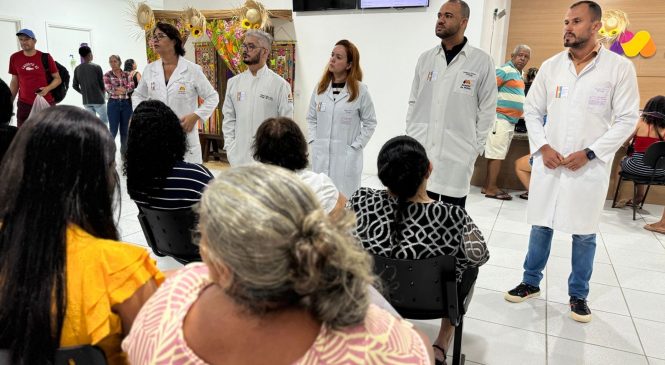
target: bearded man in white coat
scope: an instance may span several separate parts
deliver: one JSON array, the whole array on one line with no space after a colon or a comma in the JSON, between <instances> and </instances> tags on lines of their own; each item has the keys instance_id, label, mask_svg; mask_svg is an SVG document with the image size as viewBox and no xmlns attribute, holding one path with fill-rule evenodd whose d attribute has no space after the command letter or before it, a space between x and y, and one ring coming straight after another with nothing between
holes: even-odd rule
<instances>
[{"instance_id":1,"label":"bearded man in white coat","mask_svg":"<svg viewBox=\"0 0 665 365\"><path fill-rule=\"evenodd\" d=\"M553 229L572 234L572 271L568 280L568 288L572 319L581 322L590 322L591 314L587 302L596 244L596 232L609 184L610 171L615 153L632 132L638 119L639 97L635 69L629 60L600 46L595 37L601 26L601 7L593 1L578 1L569 8L564 19L563 35L564 45L567 49L544 62L528 94L525 106L525 118L529 133L530 149L534 158L528 202L528 223L532 225L528 252L525 259L522 283L506 293L505 299L511 302L520 302L540 294L539 285L550 251ZM548 123L542 126L546 114Z\"/></svg>"},{"instance_id":2,"label":"bearded man in white coat","mask_svg":"<svg viewBox=\"0 0 665 365\"><path fill-rule=\"evenodd\" d=\"M470 15L469 5L462 0L449 0L440 7L434 33L441 39L441 43L421 55L418 60L412 86L406 120L406 134L418 140L424 147L434 167L428 183L428 194L430 198L464 207L476 159L484 150L487 137L496 117L497 86L494 63L487 53L470 45L464 34Z\"/></svg>"},{"instance_id":3,"label":"bearded man in white coat","mask_svg":"<svg viewBox=\"0 0 665 365\"><path fill-rule=\"evenodd\" d=\"M267 67L266 63L271 52L273 38L267 33L260 30L250 30L246 32L242 47L243 62L248 66L247 70L229 79L222 111L223 115L222 128L227 156L231 166L237 166L252 163L252 145L254 136L258 128L266 119L276 117L284 117L293 118L293 99L289 83Z\"/></svg>"}]
</instances>

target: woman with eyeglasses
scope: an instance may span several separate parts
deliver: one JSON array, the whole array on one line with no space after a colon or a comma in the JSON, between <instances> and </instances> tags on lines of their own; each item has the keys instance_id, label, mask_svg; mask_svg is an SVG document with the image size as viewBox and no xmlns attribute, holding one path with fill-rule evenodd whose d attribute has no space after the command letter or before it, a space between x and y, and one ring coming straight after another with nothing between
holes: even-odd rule
<instances>
[{"instance_id":1,"label":"woman with eyeglasses","mask_svg":"<svg viewBox=\"0 0 665 365\"><path fill-rule=\"evenodd\" d=\"M185 52L179 31L173 26L166 23L158 22L151 37L151 45L160 58L146 66L138 86L132 96L132 104L134 109L144 100L152 99L162 101L174 111L180 120L181 124L187 135L188 148L184 161L192 163L202 163L202 153L198 133L197 122L206 120L211 116L218 104L219 98L217 91L204 74L200 66L183 58ZM198 98L204 99L199 107Z\"/></svg>"},{"instance_id":2,"label":"woman with eyeglasses","mask_svg":"<svg viewBox=\"0 0 665 365\"><path fill-rule=\"evenodd\" d=\"M374 132L377 123L373 103L366 85L361 82L363 77L357 47L348 40L339 40L334 47L322 77L312 95L307 117L308 129L308 142L311 146L311 154L312 170L317 173L323 173L329 176L341 192L346 196L351 196L360 186L363 163L363 150Z\"/></svg>"},{"instance_id":3,"label":"woman with eyeglasses","mask_svg":"<svg viewBox=\"0 0 665 365\"><path fill-rule=\"evenodd\" d=\"M266 64L271 52L273 38L267 32L252 29L246 32L242 46L242 60L248 69L228 80L223 109L223 118L222 127L228 159L231 166L236 166L253 163L252 152L252 145L254 137L260 125L268 118L284 117L293 118L293 99L289 83L270 69Z\"/></svg>"}]
</instances>

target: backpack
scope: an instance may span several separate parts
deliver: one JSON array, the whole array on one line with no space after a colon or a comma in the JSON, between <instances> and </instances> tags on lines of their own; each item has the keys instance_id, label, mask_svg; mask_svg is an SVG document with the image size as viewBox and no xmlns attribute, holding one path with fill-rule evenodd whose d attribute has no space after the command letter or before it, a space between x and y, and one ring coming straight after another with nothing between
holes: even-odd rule
<instances>
[{"instance_id":1,"label":"backpack","mask_svg":"<svg viewBox=\"0 0 665 365\"><path fill-rule=\"evenodd\" d=\"M53 97L56 104L61 102L64 99L69 88L69 84L70 76L68 70L61 64L54 60L59 74L61 78L62 82L54 89L50 91L50 92ZM49 54L47 53L42 53L42 63L44 67L46 73L47 83L49 84L52 82L53 78L50 72L49 64L48 60Z\"/></svg>"}]
</instances>

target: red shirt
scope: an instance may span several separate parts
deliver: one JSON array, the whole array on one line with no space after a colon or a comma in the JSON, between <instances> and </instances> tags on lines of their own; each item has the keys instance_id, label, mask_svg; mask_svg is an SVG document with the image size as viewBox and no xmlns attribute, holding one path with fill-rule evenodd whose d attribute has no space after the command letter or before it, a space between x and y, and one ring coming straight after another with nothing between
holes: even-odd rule
<instances>
[{"instance_id":1,"label":"red shirt","mask_svg":"<svg viewBox=\"0 0 665 365\"><path fill-rule=\"evenodd\" d=\"M42 52L38 51L32 56L26 56L22 50L13 54L10 58L9 69L9 73L18 77L19 89L18 97L21 102L32 105L35 99L37 89L47 86L48 84L42 61ZM50 74L59 73L53 59L49 54L48 59ZM45 98L49 103L53 103L53 97L49 91Z\"/></svg>"}]
</instances>

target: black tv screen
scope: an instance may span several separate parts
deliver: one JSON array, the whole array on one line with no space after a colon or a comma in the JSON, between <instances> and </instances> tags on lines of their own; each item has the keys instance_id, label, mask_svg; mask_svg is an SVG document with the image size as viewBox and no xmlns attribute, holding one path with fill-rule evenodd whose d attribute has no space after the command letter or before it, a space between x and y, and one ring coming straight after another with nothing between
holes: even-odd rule
<instances>
[{"instance_id":1,"label":"black tv screen","mask_svg":"<svg viewBox=\"0 0 665 365\"><path fill-rule=\"evenodd\" d=\"M395 8L418 7L428 7L429 3L429 0L360 0L360 9L381 8Z\"/></svg>"},{"instance_id":2,"label":"black tv screen","mask_svg":"<svg viewBox=\"0 0 665 365\"><path fill-rule=\"evenodd\" d=\"M293 11L313 11L328 10L351 9L357 9L357 0L293 0Z\"/></svg>"}]
</instances>

